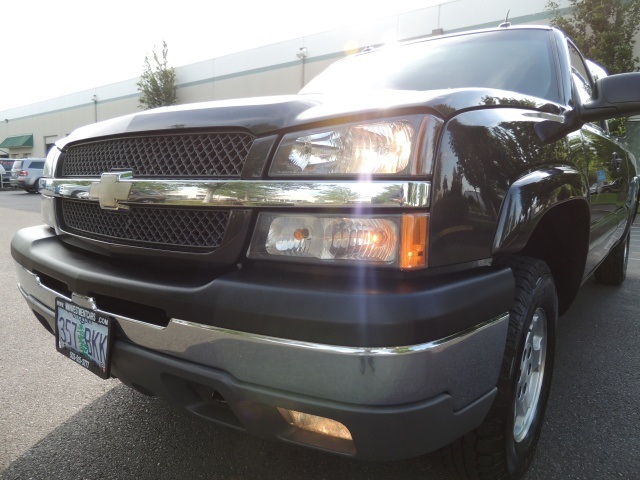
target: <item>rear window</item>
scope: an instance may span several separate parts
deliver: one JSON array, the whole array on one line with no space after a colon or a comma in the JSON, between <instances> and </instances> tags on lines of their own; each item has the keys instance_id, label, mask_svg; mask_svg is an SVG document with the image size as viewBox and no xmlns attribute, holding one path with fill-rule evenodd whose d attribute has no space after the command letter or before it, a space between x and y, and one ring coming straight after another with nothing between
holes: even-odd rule
<instances>
[{"instance_id":1,"label":"rear window","mask_svg":"<svg viewBox=\"0 0 640 480\"><path fill-rule=\"evenodd\" d=\"M20 160L16 160L18 161L15 161L12 167L12 170L20 170L22 167L22 161Z\"/></svg>"},{"instance_id":2,"label":"rear window","mask_svg":"<svg viewBox=\"0 0 640 480\"><path fill-rule=\"evenodd\" d=\"M506 30L486 32L439 38L376 50L371 52L353 56L335 63L308 84L300 93L338 93L371 89L414 90L418 91L463 88L491 88L511 91L559 102L560 97L556 77L554 56L551 48L550 33L546 30Z\"/></svg>"}]
</instances>

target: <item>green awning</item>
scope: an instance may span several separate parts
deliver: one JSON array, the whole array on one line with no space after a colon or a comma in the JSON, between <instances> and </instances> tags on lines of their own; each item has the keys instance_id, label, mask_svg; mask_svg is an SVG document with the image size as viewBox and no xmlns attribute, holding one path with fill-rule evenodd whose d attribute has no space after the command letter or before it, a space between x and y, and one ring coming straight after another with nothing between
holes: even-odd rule
<instances>
[{"instance_id":1,"label":"green awning","mask_svg":"<svg viewBox=\"0 0 640 480\"><path fill-rule=\"evenodd\" d=\"M32 133L27 135L18 135L10 136L0 143L0 148L5 148L28 147L33 147L33 137Z\"/></svg>"}]
</instances>

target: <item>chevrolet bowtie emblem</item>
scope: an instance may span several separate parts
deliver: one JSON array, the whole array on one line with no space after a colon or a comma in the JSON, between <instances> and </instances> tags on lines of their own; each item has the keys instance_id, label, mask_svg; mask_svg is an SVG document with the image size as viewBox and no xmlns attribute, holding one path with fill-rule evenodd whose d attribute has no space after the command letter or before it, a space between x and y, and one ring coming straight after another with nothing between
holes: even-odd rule
<instances>
[{"instance_id":1,"label":"chevrolet bowtie emblem","mask_svg":"<svg viewBox=\"0 0 640 480\"><path fill-rule=\"evenodd\" d=\"M119 204L119 202L128 200L130 191L132 187L132 182L122 180L132 180L133 176L131 171L122 171L118 172L113 172L103 173L99 182L92 183L89 194L90 198L98 199L102 209L113 210L126 209L127 207Z\"/></svg>"}]
</instances>

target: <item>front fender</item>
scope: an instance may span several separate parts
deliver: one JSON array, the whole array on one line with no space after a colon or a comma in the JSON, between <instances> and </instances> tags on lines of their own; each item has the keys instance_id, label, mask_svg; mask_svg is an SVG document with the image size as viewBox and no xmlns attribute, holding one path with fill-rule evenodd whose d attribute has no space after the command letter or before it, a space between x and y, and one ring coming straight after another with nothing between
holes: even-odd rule
<instances>
[{"instance_id":1,"label":"front fender","mask_svg":"<svg viewBox=\"0 0 640 480\"><path fill-rule=\"evenodd\" d=\"M527 242L539 221L551 208L568 201L579 199L587 202L588 195L586 183L582 174L572 166L554 166L531 172L522 177L512 184L505 197L500 212L492 249L492 255L519 252L526 246Z\"/></svg>"},{"instance_id":2,"label":"front fender","mask_svg":"<svg viewBox=\"0 0 640 480\"><path fill-rule=\"evenodd\" d=\"M431 213L429 266L436 267L488 259L501 250L514 251L526 243L528 236L545 211L562 202L575 198L586 198L588 187L583 173L587 171L580 133L572 133L553 143L542 142L534 127L548 116L544 113L526 109L501 106L460 113L446 123L440 141L434 169ZM504 99L503 105L508 105L508 99Z\"/></svg>"}]
</instances>

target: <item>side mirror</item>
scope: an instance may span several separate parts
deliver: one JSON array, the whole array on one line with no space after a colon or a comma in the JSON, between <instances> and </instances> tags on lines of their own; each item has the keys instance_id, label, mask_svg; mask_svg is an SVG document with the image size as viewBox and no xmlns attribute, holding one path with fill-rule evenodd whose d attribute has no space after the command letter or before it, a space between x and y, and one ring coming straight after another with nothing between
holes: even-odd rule
<instances>
[{"instance_id":1,"label":"side mirror","mask_svg":"<svg viewBox=\"0 0 640 480\"><path fill-rule=\"evenodd\" d=\"M577 114L579 121L583 123L640 113L640 72L613 75L598 79L595 83L592 99L579 107Z\"/></svg>"}]
</instances>

